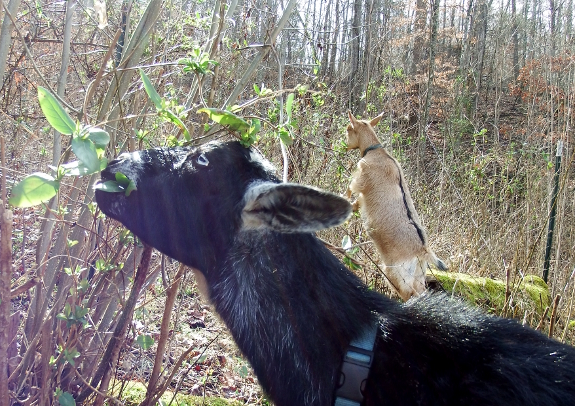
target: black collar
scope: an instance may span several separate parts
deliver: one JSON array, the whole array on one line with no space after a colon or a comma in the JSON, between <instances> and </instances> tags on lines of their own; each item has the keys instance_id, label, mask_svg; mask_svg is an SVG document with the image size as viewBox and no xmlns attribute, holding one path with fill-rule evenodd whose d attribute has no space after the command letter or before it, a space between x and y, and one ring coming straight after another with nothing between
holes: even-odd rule
<instances>
[{"instance_id":1,"label":"black collar","mask_svg":"<svg viewBox=\"0 0 575 406\"><path fill-rule=\"evenodd\" d=\"M365 157L365 156L369 151L374 150L380 148L382 148L382 145L378 143L379 144L376 144L372 145L365 149L365 150L362 155L362 158Z\"/></svg>"}]
</instances>

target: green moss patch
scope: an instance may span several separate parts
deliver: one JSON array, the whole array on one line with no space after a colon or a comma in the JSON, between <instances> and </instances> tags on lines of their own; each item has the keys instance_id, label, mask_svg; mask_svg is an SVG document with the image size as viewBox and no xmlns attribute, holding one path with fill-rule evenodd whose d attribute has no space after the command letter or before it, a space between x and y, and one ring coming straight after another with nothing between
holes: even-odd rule
<instances>
[{"instance_id":1,"label":"green moss patch","mask_svg":"<svg viewBox=\"0 0 575 406\"><path fill-rule=\"evenodd\" d=\"M505 305L505 298L506 286L505 281L495 280L483 277L476 277L460 273L434 271L432 273L448 293L454 293L468 301L472 304L483 308L490 312L498 315L502 313ZM527 313L536 313L540 315L544 312L545 308L550 305L550 297L547 284L539 277L534 275L527 275L520 281L510 284L510 302L507 307L507 316L522 317Z\"/></svg>"},{"instance_id":2,"label":"green moss patch","mask_svg":"<svg viewBox=\"0 0 575 406\"><path fill-rule=\"evenodd\" d=\"M124 387L120 394L120 388L119 386L113 390L113 396L118 398L125 406L135 406L140 404L144 399L146 394L147 388L145 385L139 382L124 382ZM171 403L172 406L239 406L244 404L240 402L228 400L222 398L210 397L194 396L182 394L177 394L175 399ZM173 396L172 392L166 391L160 400L159 405L165 405L169 404Z\"/></svg>"}]
</instances>

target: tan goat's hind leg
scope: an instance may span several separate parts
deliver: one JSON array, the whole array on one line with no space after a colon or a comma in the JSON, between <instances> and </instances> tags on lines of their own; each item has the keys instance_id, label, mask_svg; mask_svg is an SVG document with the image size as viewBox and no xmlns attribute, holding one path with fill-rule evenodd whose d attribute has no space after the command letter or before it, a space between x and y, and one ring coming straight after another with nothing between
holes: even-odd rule
<instances>
[{"instance_id":1,"label":"tan goat's hind leg","mask_svg":"<svg viewBox=\"0 0 575 406\"><path fill-rule=\"evenodd\" d=\"M387 281L390 286L398 295L402 300L406 301L413 296L417 294L412 287L412 276L407 270L406 263L400 263L398 264L384 265L384 271Z\"/></svg>"}]
</instances>

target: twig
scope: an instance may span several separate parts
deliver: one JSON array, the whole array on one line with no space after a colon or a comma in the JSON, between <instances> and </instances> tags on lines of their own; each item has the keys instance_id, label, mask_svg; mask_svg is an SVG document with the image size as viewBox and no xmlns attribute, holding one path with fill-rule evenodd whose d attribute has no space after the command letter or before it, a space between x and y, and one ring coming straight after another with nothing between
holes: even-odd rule
<instances>
[{"instance_id":1,"label":"twig","mask_svg":"<svg viewBox=\"0 0 575 406\"><path fill-rule=\"evenodd\" d=\"M194 350L195 346L192 346L181 355L175 364L169 377L165 380L159 393L164 393L168 386L172 381L175 375L179 369L184 360L186 359L190 352ZM202 352L198 356L190 368L196 365L198 360L202 357L205 352L220 336L221 332L219 332L206 346ZM156 404L161 396L157 395L152 399L152 404ZM179 390L178 386L174 392L174 398Z\"/></svg>"},{"instance_id":2,"label":"twig","mask_svg":"<svg viewBox=\"0 0 575 406\"><path fill-rule=\"evenodd\" d=\"M506 272L506 283L504 307L503 306L502 315L504 317L506 317L507 312L509 305L509 301L511 296L510 283L510 267L507 267Z\"/></svg>"},{"instance_id":3,"label":"twig","mask_svg":"<svg viewBox=\"0 0 575 406\"><path fill-rule=\"evenodd\" d=\"M350 261L359 266L365 267L365 263L362 262L351 257L347 254L346 250L340 247L334 245L318 237L318 238L326 247L343 255L347 257ZM362 243L352 246L352 248L355 247L363 245L370 244L371 240L366 242Z\"/></svg>"},{"instance_id":4,"label":"twig","mask_svg":"<svg viewBox=\"0 0 575 406\"><path fill-rule=\"evenodd\" d=\"M555 324L557 309L560 301L561 295L557 294L554 300L553 307L551 315L549 331L548 335L550 339L553 335Z\"/></svg>"},{"instance_id":5,"label":"twig","mask_svg":"<svg viewBox=\"0 0 575 406\"><path fill-rule=\"evenodd\" d=\"M89 100L91 100L96 87L98 86L102 78L108 61L114 53L115 47L121 33L121 29L118 29L111 43L108 48L108 50L101 63L101 67L97 73L95 79L88 85L88 89L84 100L83 111L85 117L88 106L87 105Z\"/></svg>"},{"instance_id":6,"label":"twig","mask_svg":"<svg viewBox=\"0 0 575 406\"><path fill-rule=\"evenodd\" d=\"M162 392L158 393L157 385L161 370L169 334L171 315L177 295L179 287L184 275L186 268L184 264L180 264L178 271L173 282L167 290L167 296L162 319L160 331L160 337L158 341L158 346L156 353L153 369L149 379L146 397L142 403L142 406L153 404L150 400L154 397L161 396Z\"/></svg>"},{"instance_id":7,"label":"twig","mask_svg":"<svg viewBox=\"0 0 575 406\"><path fill-rule=\"evenodd\" d=\"M9 331L11 303L10 302L10 289L12 274L12 211L5 210L6 194L6 173L4 170L1 178L0 223L0 329L0 406L10 406L10 397L8 387L8 375L6 372L8 368L8 364L7 353L10 342ZM5 163L5 141L4 137L0 137L0 159L3 167Z\"/></svg>"},{"instance_id":8,"label":"twig","mask_svg":"<svg viewBox=\"0 0 575 406\"><path fill-rule=\"evenodd\" d=\"M34 56L28 47L27 47L25 39L17 25L15 20L4 1L1 2L3 6L6 14L11 20L13 24L15 30L27 54L35 72L39 75L40 79L53 96L57 98L60 102L76 114L80 112L73 107L62 98L53 90L49 84L46 79L40 71L34 60Z\"/></svg>"},{"instance_id":9,"label":"twig","mask_svg":"<svg viewBox=\"0 0 575 406\"><path fill-rule=\"evenodd\" d=\"M535 330L539 331L542 328L545 321L545 319L549 311L549 306L547 306L538 325L536 326Z\"/></svg>"},{"instance_id":10,"label":"twig","mask_svg":"<svg viewBox=\"0 0 575 406\"><path fill-rule=\"evenodd\" d=\"M100 391L96 388L90 385L90 383L86 381L86 380L81 374L78 370L77 368L73 367L74 371L75 371L76 375L84 384L86 386L94 392L99 395L107 399L113 403L114 404L119 405L123 405L123 403L114 397L109 395L106 393Z\"/></svg>"},{"instance_id":11,"label":"twig","mask_svg":"<svg viewBox=\"0 0 575 406\"><path fill-rule=\"evenodd\" d=\"M115 363L119 355L120 349L134 311L142 287L145 281L151 257L152 247L145 246L134 280L133 286L129 297L125 304L124 309L112 336L101 359L100 364L91 381L91 385L95 387L101 382L100 387L100 391L106 392L110 377L109 373L111 368ZM91 394L91 388L85 388L75 401L81 403ZM101 397L97 397L95 404L102 403L104 399Z\"/></svg>"},{"instance_id":12,"label":"twig","mask_svg":"<svg viewBox=\"0 0 575 406\"><path fill-rule=\"evenodd\" d=\"M136 305L138 299L148 273L153 248L146 245L142 254L141 260L134 279L133 287L124 309L116 327L114 334L107 348L102 360L102 365L104 365L104 372L100 386L100 390L106 392L111 378L111 369L112 365L116 364L119 358L120 350L133 315ZM94 404L97 406L103 405L104 400L101 396L97 396ZM110 357L107 361L105 353L109 353Z\"/></svg>"},{"instance_id":13,"label":"twig","mask_svg":"<svg viewBox=\"0 0 575 406\"><path fill-rule=\"evenodd\" d=\"M40 282L40 278L36 276L23 284L11 290L10 295L11 298L14 298L18 296L24 292L32 288L39 282Z\"/></svg>"},{"instance_id":14,"label":"twig","mask_svg":"<svg viewBox=\"0 0 575 406\"><path fill-rule=\"evenodd\" d=\"M9 339L8 334L10 319L10 286L12 273L11 250L12 246L11 242L12 226L12 211L8 210L4 210L4 201L1 201L2 208L1 213L0 265L0 361L0 406L10 406L8 386L7 363L7 350L11 340Z\"/></svg>"}]
</instances>

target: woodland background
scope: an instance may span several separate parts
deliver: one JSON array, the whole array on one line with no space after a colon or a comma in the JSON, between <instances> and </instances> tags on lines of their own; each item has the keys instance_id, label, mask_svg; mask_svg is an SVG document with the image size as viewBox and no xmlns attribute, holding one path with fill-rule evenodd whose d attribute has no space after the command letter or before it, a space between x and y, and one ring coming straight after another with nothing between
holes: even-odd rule
<instances>
[{"instance_id":1,"label":"woodland background","mask_svg":"<svg viewBox=\"0 0 575 406\"><path fill-rule=\"evenodd\" d=\"M3 143L3 199L24 176L70 160L70 138L51 129L38 105L38 85L52 90L76 121L106 129L111 139L106 155L111 159L123 151L184 142L181 125L158 111L144 90L136 67L146 72L168 109L188 128L192 143L237 137L196 112L203 107L234 108L236 115L262 123L256 139L249 139L282 171L282 140L288 160L287 179L344 193L359 155L345 152L344 138L348 109L361 118L385 114L377 129L380 140L403 165L415 204L436 253L448 263L450 271L505 280L513 287L528 274L542 275L550 210L553 205L557 212L549 266L550 297L559 296L554 316L556 338L571 343L575 261L573 141L575 72L573 0L415 0L329 0L310 2L291 0L184 0L137 2L7 0L1 1L0 66L0 131ZM0 404L115 403L128 396L133 381L147 382L146 405L164 390L225 397L251 404L268 404L224 329L200 300L191 273L158 253L153 253L149 274L140 286L135 272L143 248L118 224L104 219L93 203L94 176L64 178L57 198L43 206L13 209L13 220L2 224L2 271L0 278L0 352L7 351L8 360L0 356L0 371L8 364L9 378L0 373ZM358 272L373 288L386 291L375 250L367 243L347 254L365 264ZM355 244L368 240L358 218L320 235L338 247L346 234ZM560 140L563 158L556 201L552 201L555 155ZM548 323L550 315L514 314L533 326ZM292 115L285 114L287 95L294 94ZM502 315L502 309L480 302L490 312Z\"/></svg>"}]
</instances>

